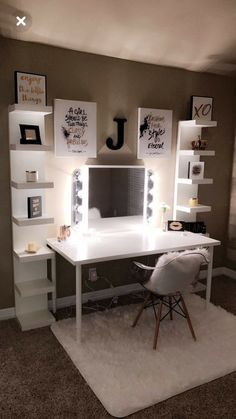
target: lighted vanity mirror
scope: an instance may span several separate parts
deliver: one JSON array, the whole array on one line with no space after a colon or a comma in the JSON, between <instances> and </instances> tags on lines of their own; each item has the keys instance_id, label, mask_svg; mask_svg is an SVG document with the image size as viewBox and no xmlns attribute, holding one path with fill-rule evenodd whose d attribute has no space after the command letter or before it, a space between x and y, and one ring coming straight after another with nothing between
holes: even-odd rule
<instances>
[{"instance_id":1,"label":"lighted vanity mirror","mask_svg":"<svg viewBox=\"0 0 236 419\"><path fill-rule=\"evenodd\" d=\"M89 214L94 207L98 210L98 216L104 218L130 216L143 216L144 185L145 177L145 168L129 167L89 167ZM89 218L93 218L93 214L89 215Z\"/></svg>"},{"instance_id":2,"label":"lighted vanity mirror","mask_svg":"<svg viewBox=\"0 0 236 419\"><path fill-rule=\"evenodd\" d=\"M127 230L136 228L138 225L142 227L145 209L144 207L145 195L146 169L142 166L87 166L82 170L83 184L83 206L82 223L89 229L109 231L116 230Z\"/></svg>"}]
</instances>

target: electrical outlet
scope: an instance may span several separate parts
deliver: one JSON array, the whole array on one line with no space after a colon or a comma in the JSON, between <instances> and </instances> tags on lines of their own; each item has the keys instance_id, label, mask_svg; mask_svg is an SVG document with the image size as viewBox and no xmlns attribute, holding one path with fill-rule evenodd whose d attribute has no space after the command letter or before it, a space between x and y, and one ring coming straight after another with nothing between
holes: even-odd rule
<instances>
[{"instance_id":1,"label":"electrical outlet","mask_svg":"<svg viewBox=\"0 0 236 419\"><path fill-rule=\"evenodd\" d=\"M98 276L97 277L97 272L96 268L89 268L89 281L94 282L97 280Z\"/></svg>"}]
</instances>

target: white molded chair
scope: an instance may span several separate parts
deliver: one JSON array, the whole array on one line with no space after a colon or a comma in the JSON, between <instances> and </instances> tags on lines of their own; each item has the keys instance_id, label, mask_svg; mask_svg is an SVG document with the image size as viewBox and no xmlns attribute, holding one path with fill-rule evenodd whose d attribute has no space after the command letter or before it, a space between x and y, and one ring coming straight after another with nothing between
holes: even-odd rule
<instances>
[{"instance_id":1,"label":"white molded chair","mask_svg":"<svg viewBox=\"0 0 236 419\"><path fill-rule=\"evenodd\" d=\"M209 263L209 257L207 249L198 249L181 252L173 252L162 255L158 260L155 267L146 266L138 262L134 262L140 269L153 270L153 272L150 278L147 282L142 284L148 293L141 307L140 308L132 326L136 326L145 308L152 306L153 308L156 320L156 324L153 345L153 349L156 349L160 323L169 313L170 315L170 319L173 320L173 312L176 312L186 318L194 341L196 338L185 302L182 293L188 288L190 284L194 283L198 277L201 265L204 264ZM162 317L162 310L164 304L168 309L167 313ZM158 312L156 313L155 305L158 305Z\"/></svg>"}]
</instances>

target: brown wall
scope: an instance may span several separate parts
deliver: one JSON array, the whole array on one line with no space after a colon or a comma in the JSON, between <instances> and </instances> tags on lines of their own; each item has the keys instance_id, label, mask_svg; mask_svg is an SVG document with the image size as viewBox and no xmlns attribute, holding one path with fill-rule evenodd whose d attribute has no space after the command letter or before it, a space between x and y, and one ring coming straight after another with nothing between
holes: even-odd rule
<instances>
[{"instance_id":1,"label":"brown wall","mask_svg":"<svg viewBox=\"0 0 236 419\"><path fill-rule=\"evenodd\" d=\"M216 149L216 158L207 158L206 175L214 178L214 185L200 189L200 198L204 203L212 205L213 209L212 213L200 217L206 221L211 236L221 240L223 245L216 250L215 264L221 267L224 263L226 245L233 149L235 125L235 80L226 77L192 72L179 69L150 65L36 44L0 38L0 125L1 129L0 152L0 232L1 236L0 247L0 309L14 306L12 271L10 204L7 106L14 103L14 70L46 74L48 78L48 104L51 105L54 98L91 101L97 102L98 150L105 144L105 139L115 131L113 120L115 116L125 116L128 120L126 128L126 140L135 161L136 147L137 107L146 107L173 110L173 157L170 170L171 177L166 169L167 188L171 195L173 189L174 157L177 123L178 119L189 119L190 95L210 96L214 98L213 118L218 121L218 127L213 130L206 130L206 136L209 141L209 148ZM58 296L74 294L73 268L68 268L64 261L58 259ZM125 264L118 262L114 264L100 264L101 274L118 283L121 277L121 284L129 280ZM116 155L111 159L117 164ZM125 155L118 156L125 162ZM164 167L162 162L158 162L159 167ZM104 156L101 151L99 160Z\"/></svg>"}]
</instances>

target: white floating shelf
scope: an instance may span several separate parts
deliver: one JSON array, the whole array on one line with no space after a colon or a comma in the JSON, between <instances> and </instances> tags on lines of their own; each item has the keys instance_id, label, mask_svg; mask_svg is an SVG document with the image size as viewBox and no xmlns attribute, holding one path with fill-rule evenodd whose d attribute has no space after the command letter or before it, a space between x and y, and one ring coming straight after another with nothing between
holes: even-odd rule
<instances>
[{"instance_id":1,"label":"white floating shelf","mask_svg":"<svg viewBox=\"0 0 236 419\"><path fill-rule=\"evenodd\" d=\"M55 285L48 279L35 279L37 280L33 280L15 283L15 287L17 291L21 297L29 297L38 295L42 295L46 293L54 292L55 290Z\"/></svg>"},{"instance_id":2,"label":"white floating shelf","mask_svg":"<svg viewBox=\"0 0 236 419\"><path fill-rule=\"evenodd\" d=\"M20 263L31 262L37 261L50 259L54 259L55 255L55 252L47 247L40 247L38 251L35 253L29 253L25 251L27 250L21 249L22 250L16 249L14 249L13 254L14 252L14 256L18 259Z\"/></svg>"},{"instance_id":3,"label":"white floating shelf","mask_svg":"<svg viewBox=\"0 0 236 419\"><path fill-rule=\"evenodd\" d=\"M213 150L180 150L179 153L180 155L185 156L215 156L215 151Z\"/></svg>"},{"instance_id":4,"label":"white floating shelf","mask_svg":"<svg viewBox=\"0 0 236 419\"><path fill-rule=\"evenodd\" d=\"M199 205L192 207L187 206L177 205L176 209L178 210L176 211L180 211L188 213L208 212L212 211L211 210L211 206L208 206L199 204Z\"/></svg>"},{"instance_id":5,"label":"white floating shelf","mask_svg":"<svg viewBox=\"0 0 236 419\"><path fill-rule=\"evenodd\" d=\"M54 316L47 310L39 310L41 311L37 311L26 313L28 314L17 315L17 318L21 326L22 330L23 331L24 331L36 328L48 326L52 324L55 320Z\"/></svg>"},{"instance_id":6,"label":"white floating shelf","mask_svg":"<svg viewBox=\"0 0 236 419\"><path fill-rule=\"evenodd\" d=\"M208 121L203 119L200 119L196 120L184 120L179 122L180 126L187 127L216 127L217 125L217 121Z\"/></svg>"},{"instance_id":7,"label":"white floating shelf","mask_svg":"<svg viewBox=\"0 0 236 419\"><path fill-rule=\"evenodd\" d=\"M34 144L33 144L10 144L10 150L17 151L52 151L53 149L53 145Z\"/></svg>"},{"instance_id":8,"label":"white floating shelf","mask_svg":"<svg viewBox=\"0 0 236 419\"><path fill-rule=\"evenodd\" d=\"M22 104L12 104L14 105L10 105L8 108L9 113L22 113L29 114L36 113L42 115L47 115L52 113L52 111L53 111L51 106L45 106Z\"/></svg>"},{"instance_id":9,"label":"white floating shelf","mask_svg":"<svg viewBox=\"0 0 236 419\"><path fill-rule=\"evenodd\" d=\"M12 216L12 220L16 225L21 226L27 226L38 225L49 224L53 224L54 222L54 218L52 217L45 217L45 216L34 218L18 217L20 218Z\"/></svg>"},{"instance_id":10,"label":"white floating shelf","mask_svg":"<svg viewBox=\"0 0 236 419\"><path fill-rule=\"evenodd\" d=\"M180 178L178 178L178 183L181 184L186 184L190 185L195 184L211 184L213 183L213 179L209 178L199 179Z\"/></svg>"},{"instance_id":11,"label":"white floating shelf","mask_svg":"<svg viewBox=\"0 0 236 419\"><path fill-rule=\"evenodd\" d=\"M52 182L45 182L47 181L39 182L41 181L35 182L21 182L11 181L11 186L17 189L43 189L52 188L54 187L54 183Z\"/></svg>"}]
</instances>

